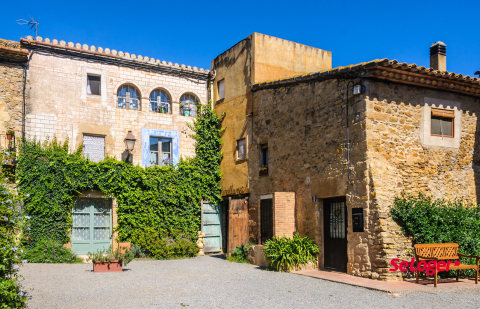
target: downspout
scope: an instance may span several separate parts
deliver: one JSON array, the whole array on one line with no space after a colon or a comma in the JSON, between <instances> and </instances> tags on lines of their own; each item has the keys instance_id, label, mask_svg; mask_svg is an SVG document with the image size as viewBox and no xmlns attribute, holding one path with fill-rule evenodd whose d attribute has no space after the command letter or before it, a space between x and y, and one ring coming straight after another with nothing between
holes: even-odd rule
<instances>
[{"instance_id":1,"label":"downspout","mask_svg":"<svg viewBox=\"0 0 480 309\"><path fill-rule=\"evenodd\" d=\"M24 69L23 93L22 112L22 150L24 150L25 144L25 139L26 113L26 81L27 71L29 68L29 63L33 55L34 51L32 50L29 55L28 59L25 65L23 65Z\"/></svg>"},{"instance_id":2,"label":"downspout","mask_svg":"<svg viewBox=\"0 0 480 309\"><path fill-rule=\"evenodd\" d=\"M349 110L348 98L349 98L348 94L349 88L350 83L354 84L355 83L351 80L347 83L346 92L346 124L347 144L347 173L349 182L353 187L353 183L350 176L350 157L349 138L349 120L348 116Z\"/></svg>"}]
</instances>

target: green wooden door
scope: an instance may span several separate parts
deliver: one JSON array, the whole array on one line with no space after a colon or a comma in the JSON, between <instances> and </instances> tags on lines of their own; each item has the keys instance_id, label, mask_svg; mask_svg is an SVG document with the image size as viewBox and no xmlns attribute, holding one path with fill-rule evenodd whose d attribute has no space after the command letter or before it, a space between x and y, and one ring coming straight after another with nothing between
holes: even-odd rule
<instances>
[{"instance_id":1,"label":"green wooden door","mask_svg":"<svg viewBox=\"0 0 480 309\"><path fill-rule=\"evenodd\" d=\"M221 252L222 248L221 207L220 205L216 205L212 203L204 202L202 208L202 232L205 233L205 239L204 237L205 244L204 253L214 252Z\"/></svg>"},{"instance_id":2,"label":"green wooden door","mask_svg":"<svg viewBox=\"0 0 480 309\"><path fill-rule=\"evenodd\" d=\"M72 211L73 224L71 242L72 240L72 250L78 254L85 254L110 247L111 245L112 226L111 207L111 200L100 198L80 198Z\"/></svg>"}]
</instances>

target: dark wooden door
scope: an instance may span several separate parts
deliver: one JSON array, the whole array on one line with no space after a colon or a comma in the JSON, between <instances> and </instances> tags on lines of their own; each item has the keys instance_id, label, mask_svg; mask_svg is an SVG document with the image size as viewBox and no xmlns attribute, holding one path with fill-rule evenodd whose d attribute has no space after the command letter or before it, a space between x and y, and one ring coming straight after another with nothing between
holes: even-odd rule
<instances>
[{"instance_id":1,"label":"dark wooden door","mask_svg":"<svg viewBox=\"0 0 480 309\"><path fill-rule=\"evenodd\" d=\"M246 245L248 242L248 201L245 197L245 199L229 199L229 210L228 239L228 253L235 249L238 245Z\"/></svg>"},{"instance_id":2,"label":"dark wooden door","mask_svg":"<svg viewBox=\"0 0 480 309\"><path fill-rule=\"evenodd\" d=\"M260 218L261 240L261 244L265 244L265 242L269 239L273 238L273 204L272 199L263 199L265 200L261 200L260 207Z\"/></svg>"},{"instance_id":3,"label":"dark wooden door","mask_svg":"<svg viewBox=\"0 0 480 309\"><path fill-rule=\"evenodd\" d=\"M346 203L345 197L338 198L324 199L324 206L324 267L330 269L347 272L347 225L348 221Z\"/></svg>"}]
</instances>

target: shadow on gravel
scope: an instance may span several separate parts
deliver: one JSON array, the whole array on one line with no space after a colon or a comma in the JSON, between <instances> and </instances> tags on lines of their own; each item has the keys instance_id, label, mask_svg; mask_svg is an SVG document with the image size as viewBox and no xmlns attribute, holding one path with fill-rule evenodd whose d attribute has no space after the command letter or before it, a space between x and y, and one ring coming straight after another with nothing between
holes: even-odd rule
<instances>
[{"instance_id":1,"label":"shadow on gravel","mask_svg":"<svg viewBox=\"0 0 480 309\"><path fill-rule=\"evenodd\" d=\"M226 255L224 254L216 254L212 255L207 255L210 257L216 258L224 260L226 260Z\"/></svg>"},{"instance_id":2,"label":"shadow on gravel","mask_svg":"<svg viewBox=\"0 0 480 309\"><path fill-rule=\"evenodd\" d=\"M131 271L131 269L128 269L124 268L123 267L122 272ZM84 270L87 272L94 272L93 269L91 270ZM109 273L107 272L101 272L104 273Z\"/></svg>"}]
</instances>

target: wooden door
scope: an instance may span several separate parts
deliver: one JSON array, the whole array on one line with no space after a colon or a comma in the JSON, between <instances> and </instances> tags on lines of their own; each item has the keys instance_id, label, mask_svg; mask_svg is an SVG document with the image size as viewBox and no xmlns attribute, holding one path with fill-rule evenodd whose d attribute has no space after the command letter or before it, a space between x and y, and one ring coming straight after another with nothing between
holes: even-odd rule
<instances>
[{"instance_id":1,"label":"wooden door","mask_svg":"<svg viewBox=\"0 0 480 309\"><path fill-rule=\"evenodd\" d=\"M222 249L222 233L221 206L206 202L204 202L202 206L202 232L205 233L205 239L204 237L205 244L204 253L216 252L220 252Z\"/></svg>"},{"instance_id":2,"label":"wooden door","mask_svg":"<svg viewBox=\"0 0 480 309\"><path fill-rule=\"evenodd\" d=\"M229 198L229 214L228 237L228 253L235 249L238 245L246 245L248 242L248 201L246 198L242 199L233 199Z\"/></svg>"},{"instance_id":3,"label":"wooden door","mask_svg":"<svg viewBox=\"0 0 480 309\"><path fill-rule=\"evenodd\" d=\"M265 244L265 242L273 237L273 203L272 199L263 199L260 203L260 219L261 241L261 245Z\"/></svg>"},{"instance_id":4,"label":"wooden door","mask_svg":"<svg viewBox=\"0 0 480 309\"><path fill-rule=\"evenodd\" d=\"M72 244L72 250L78 254L85 254L99 250L108 249L111 245L112 227L111 229L112 221L111 205L112 203L111 199L97 198L79 198L72 212L73 225L71 238Z\"/></svg>"},{"instance_id":5,"label":"wooden door","mask_svg":"<svg viewBox=\"0 0 480 309\"><path fill-rule=\"evenodd\" d=\"M342 271L347 271L347 264L348 260L347 255L347 214L346 201L345 197L338 198L326 199L324 201L324 267L330 269Z\"/></svg>"}]
</instances>

